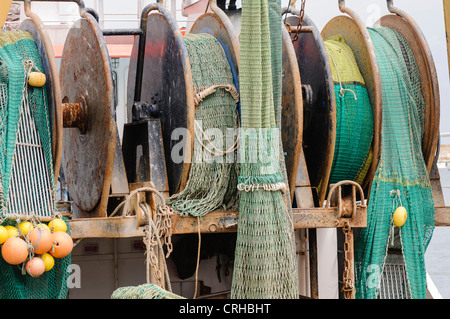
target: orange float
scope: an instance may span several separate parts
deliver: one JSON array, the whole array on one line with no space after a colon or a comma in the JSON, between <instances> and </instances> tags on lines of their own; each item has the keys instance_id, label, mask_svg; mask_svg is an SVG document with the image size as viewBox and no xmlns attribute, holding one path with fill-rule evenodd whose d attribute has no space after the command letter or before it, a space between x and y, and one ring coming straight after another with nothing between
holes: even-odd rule
<instances>
[{"instance_id":1,"label":"orange float","mask_svg":"<svg viewBox=\"0 0 450 319\"><path fill-rule=\"evenodd\" d=\"M53 245L49 252L53 257L58 258L63 258L70 254L73 248L73 241L71 237L65 232L61 231L57 231L53 233L52 232L52 237Z\"/></svg>"},{"instance_id":2,"label":"orange float","mask_svg":"<svg viewBox=\"0 0 450 319\"><path fill-rule=\"evenodd\" d=\"M29 234L29 240L33 246L34 248L34 253L37 254L43 254L47 252L52 248L53 242L52 233L48 230L42 227L37 227L33 229L32 229Z\"/></svg>"},{"instance_id":3,"label":"orange float","mask_svg":"<svg viewBox=\"0 0 450 319\"><path fill-rule=\"evenodd\" d=\"M2 246L1 253L4 260L8 263L13 265L17 265L23 263L27 259L28 255L28 245L24 240L19 237L9 237Z\"/></svg>"},{"instance_id":4,"label":"orange float","mask_svg":"<svg viewBox=\"0 0 450 319\"><path fill-rule=\"evenodd\" d=\"M29 275L35 278L36 277L38 277L44 273L46 267L44 261L39 257L34 257L26 263L26 270Z\"/></svg>"}]
</instances>

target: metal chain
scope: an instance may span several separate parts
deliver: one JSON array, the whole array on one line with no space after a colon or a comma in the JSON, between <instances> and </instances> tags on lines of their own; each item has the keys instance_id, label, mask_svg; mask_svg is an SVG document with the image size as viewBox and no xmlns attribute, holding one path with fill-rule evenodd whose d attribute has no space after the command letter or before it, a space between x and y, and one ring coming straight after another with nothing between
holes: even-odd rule
<instances>
[{"instance_id":1,"label":"metal chain","mask_svg":"<svg viewBox=\"0 0 450 319\"><path fill-rule=\"evenodd\" d=\"M295 32L294 38L292 39L292 43L293 43L298 40L299 35L301 31L302 26L305 13L305 8L306 0L301 0L301 5L300 10L298 23L297 28Z\"/></svg>"},{"instance_id":2,"label":"metal chain","mask_svg":"<svg viewBox=\"0 0 450 319\"><path fill-rule=\"evenodd\" d=\"M343 292L345 299L351 299L354 287L353 279L350 275L350 259L349 255L350 251L349 246L353 237L351 234L351 227L349 221L345 221L342 230L345 236L344 247L344 263L343 280L343 284L341 292Z\"/></svg>"},{"instance_id":3,"label":"metal chain","mask_svg":"<svg viewBox=\"0 0 450 319\"><path fill-rule=\"evenodd\" d=\"M154 221L149 220L149 226L144 231L144 243L147 249L146 253L148 257L147 267L151 267L153 270L154 278L157 284L163 286L162 273L158 266L159 265L156 253L159 239L163 237L167 250L166 258L168 258L173 249L171 238L172 234L171 215L174 214L173 209L164 204L158 205L158 206ZM155 231L151 231L150 223L154 223ZM149 269L147 269L147 273L149 276ZM148 277L147 281L150 282ZM151 218L150 214L148 218Z\"/></svg>"}]
</instances>

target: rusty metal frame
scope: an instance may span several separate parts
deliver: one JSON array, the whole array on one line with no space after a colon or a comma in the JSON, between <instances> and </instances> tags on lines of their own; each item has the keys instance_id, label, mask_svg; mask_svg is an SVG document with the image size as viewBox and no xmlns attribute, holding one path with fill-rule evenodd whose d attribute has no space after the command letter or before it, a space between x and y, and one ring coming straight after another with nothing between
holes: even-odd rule
<instances>
[{"instance_id":1,"label":"rusty metal frame","mask_svg":"<svg viewBox=\"0 0 450 319\"><path fill-rule=\"evenodd\" d=\"M74 239L89 238L118 238L139 237L143 237L143 226L140 225L138 215L134 216L105 217L99 218L82 218L70 220L71 230L71 235ZM348 222L350 226L359 228L366 227L367 223L367 207L364 205L357 205L356 210L351 217L345 217L339 218L340 213L338 207L302 209L300 208L292 208L294 229L337 228L342 228ZM198 225L198 219L194 217L182 217L178 215L173 215L172 220L172 230L173 234L190 234L197 233L200 225L200 233L230 232L236 232L238 224L239 215L238 211L213 211L204 216L202 221Z\"/></svg>"},{"instance_id":2,"label":"rusty metal frame","mask_svg":"<svg viewBox=\"0 0 450 319\"><path fill-rule=\"evenodd\" d=\"M352 185L352 197L350 200L346 199L338 199L338 205L333 207L331 204L326 207L304 208L293 208L292 220L293 218L294 229L331 228L341 228L348 224L351 227L366 228L367 220L367 206L364 204L356 204L356 189L364 202L364 195L360 186L353 182L349 181L342 181L331 188L330 197L337 189L337 197L341 197L341 187L345 185ZM97 218L81 218L70 221L72 234L72 237L77 239L84 238L116 238L141 237L143 233L143 227L145 224L139 216L139 213L134 216L128 216ZM227 232L236 232L238 225L239 211L213 211L204 216L200 222L198 218L194 217L183 217L176 214L172 215L172 234L188 234L200 232L204 233ZM334 202L330 198L330 203Z\"/></svg>"}]
</instances>

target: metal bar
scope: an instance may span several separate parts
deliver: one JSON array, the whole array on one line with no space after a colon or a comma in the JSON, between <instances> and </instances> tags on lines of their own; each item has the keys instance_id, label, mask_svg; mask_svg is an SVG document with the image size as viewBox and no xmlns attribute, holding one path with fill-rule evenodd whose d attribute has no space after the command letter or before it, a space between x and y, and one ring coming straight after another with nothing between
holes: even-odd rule
<instances>
[{"instance_id":1,"label":"metal bar","mask_svg":"<svg viewBox=\"0 0 450 319\"><path fill-rule=\"evenodd\" d=\"M88 115L86 106L82 103L62 103L63 121L63 127L66 128L74 127L79 128L82 133L86 132L87 121Z\"/></svg>"},{"instance_id":2,"label":"metal bar","mask_svg":"<svg viewBox=\"0 0 450 319\"><path fill-rule=\"evenodd\" d=\"M36 2L72 2L76 3L79 7L79 8L84 10L85 9L85 5L83 0L18 0L20 1L29 2L27 3Z\"/></svg>"},{"instance_id":3,"label":"metal bar","mask_svg":"<svg viewBox=\"0 0 450 319\"><path fill-rule=\"evenodd\" d=\"M310 287L311 293L310 291L311 298L315 299L319 299L318 278L318 266L317 243L317 229L308 229L309 243L310 266Z\"/></svg>"},{"instance_id":4,"label":"metal bar","mask_svg":"<svg viewBox=\"0 0 450 319\"><path fill-rule=\"evenodd\" d=\"M103 31L103 35L106 36L141 36L143 33L143 31L139 28L132 29L134 28L130 29L104 29Z\"/></svg>"},{"instance_id":5,"label":"metal bar","mask_svg":"<svg viewBox=\"0 0 450 319\"><path fill-rule=\"evenodd\" d=\"M345 221L349 221L351 227L366 227L367 220L366 211L366 206L357 206L357 209L352 218L338 218L338 208L334 207L330 208L317 208L303 209L293 208L293 221L295 229L308 228L329 228L344 227ZM200 224L200 232L225 232L236 231L238 222L238 211L215 211L209 213L203 217L203 220ZM182 217L178 215L172 215L172 232L175 234L196 233L198 225L195 217Z\"/></svg>"},{"instance_id":6,"label":"metal bar","mask_svg":"<svg viewBox=\"0 0 450 319\"><path fill-rule=\"evenodd\" d=\"M113 238L142 237L143 233L139 221L132 221L137 217L129 216L124 217L91 218L75 219L71 221L72 237L77 238ZM303 228L330 228L343 227L347 220L351 227L366 227L367 222L366 213L367 208L364 206L357 206L357 209L352 218L347 218L337 219L338 213L338 208L332 208L293 209L293 214L294 228L298 229ZM236 232L238 223L238 211L213 211L203 217L200 226L201 233L224 232ZM198 233L198 219L194 217L184 217L174 214L172 217L172 234L179 234Z\"/></svg>"},{"instance_id":7,"label":"metal bar","mask_svg":"<svg viewBox=\"0 0 450 319\"><path fill-rule=\"evenodd\" d=\"M354 285L355 281L354 260L354 233L353 228L350 228L349 234L347 236L349 237L348 244L348 255L349 279L350 277L353 283L353 286L350 298L355 300L355 295L356 291Z\"/></svg>"}]
</instances>

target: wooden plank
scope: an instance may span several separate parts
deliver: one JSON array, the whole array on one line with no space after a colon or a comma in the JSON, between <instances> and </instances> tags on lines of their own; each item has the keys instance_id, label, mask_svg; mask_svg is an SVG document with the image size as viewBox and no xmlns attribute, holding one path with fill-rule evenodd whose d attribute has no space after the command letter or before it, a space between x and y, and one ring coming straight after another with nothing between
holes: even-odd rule
<instances>
[{"instance_id":1,"label":"wooden plank","mask_svg":"<svg viewBox=\"0 0 450 319\"><path fill-rule=\"evenodd\" d=\"M435 206L435 213L436 211L435 218L436 219L435 224L437 226L450 226L450 207L446 206Z\"/></svg>"},{"instance_id":2,"label":"wooden plank","mask_svg":"<svg viewBox=\"0 0 450 319\"><path fill-rule=\"evenodd\" d=\"M70 221L71 237L74 239L99 238L119 238L142 237L144 236L144 228L138 224L138 219L132 215L128 217L115 217L93 218L85 218L75 219Z\"/></svg>"}]
</instances>

